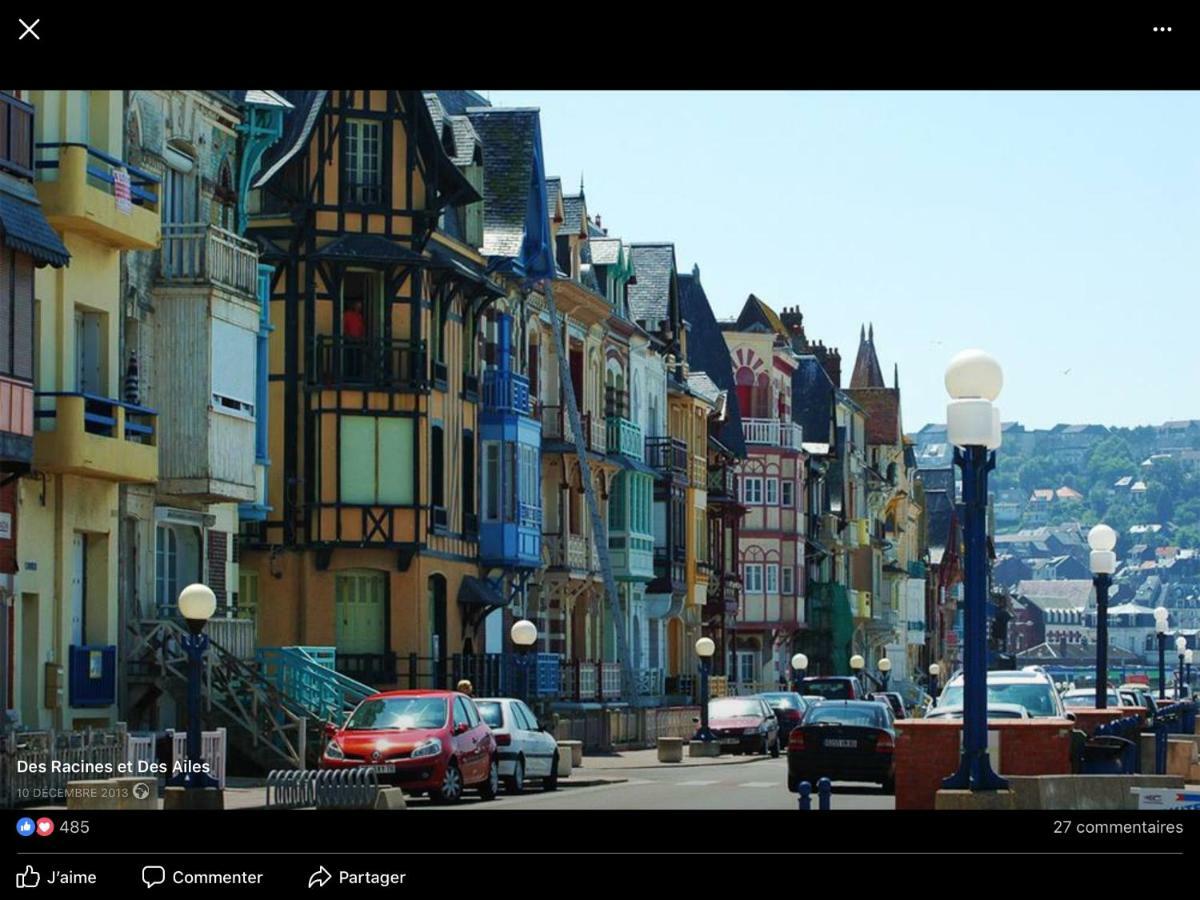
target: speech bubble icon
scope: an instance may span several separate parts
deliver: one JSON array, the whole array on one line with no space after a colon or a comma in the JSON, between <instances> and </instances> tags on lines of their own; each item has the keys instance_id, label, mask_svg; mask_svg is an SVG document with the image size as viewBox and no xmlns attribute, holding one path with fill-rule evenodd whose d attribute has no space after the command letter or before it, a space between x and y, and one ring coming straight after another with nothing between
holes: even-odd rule
<instances>
[{"instance_id":1,"label":"speech bubble icon","mask_svg":"<svg viewBox=\"0 0 1200 900\"><path fill-rule=\"evenodd\" d=\"M142 879L148 889L160 884L165 883L165 869L161 866L144 866L142 872Z\"/></svg>"}]
</instances>

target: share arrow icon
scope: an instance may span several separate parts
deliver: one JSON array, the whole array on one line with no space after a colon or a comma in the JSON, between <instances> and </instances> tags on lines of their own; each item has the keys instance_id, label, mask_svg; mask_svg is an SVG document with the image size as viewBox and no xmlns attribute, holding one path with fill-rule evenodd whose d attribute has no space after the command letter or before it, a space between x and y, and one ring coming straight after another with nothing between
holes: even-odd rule
<instances>
[{"instance_id":1,"label":"share arrow icon","mask_svg":"<svg viewBox=\"0 0 1200 900\"><path fill-rule=\"evenodd\" d=\"M318 870L311 875L308 884L308 888L319 887L324 887L332 878L331 873L322 865Z\"/></svg>"}]
</instances>

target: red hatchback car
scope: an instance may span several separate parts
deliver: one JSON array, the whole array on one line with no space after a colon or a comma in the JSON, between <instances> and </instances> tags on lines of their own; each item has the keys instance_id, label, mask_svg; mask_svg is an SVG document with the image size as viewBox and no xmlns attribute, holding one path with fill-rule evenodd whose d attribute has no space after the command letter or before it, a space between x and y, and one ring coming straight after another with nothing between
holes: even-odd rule
<instances>
[{"instance_id":1,"label":"red hatchback car","mask_svg":"<svg viewBox=\"0 0 1200 900\"><path fill-rule=\"evenodd\" d=\"M376 768L381 783L394 784L413 794L428 793L435 802L456 803L466 788L477 788L483 801L495 798L499 788L498 752L491 730L482 719L472 699L458 692L409 690L378 693L363 700L341 727L327 726L329 740L320 761L321 768L338 769L367 766Z\"/></svg>"}]
</instances>

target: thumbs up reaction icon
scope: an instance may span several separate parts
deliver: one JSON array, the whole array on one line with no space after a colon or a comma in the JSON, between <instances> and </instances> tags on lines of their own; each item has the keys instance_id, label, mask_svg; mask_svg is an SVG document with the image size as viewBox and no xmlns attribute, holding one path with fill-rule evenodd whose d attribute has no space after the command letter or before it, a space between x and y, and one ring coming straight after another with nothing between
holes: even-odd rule
<instances>
[{"instance_id":1,"label":"thumbs up reaction icon","mask_svg":"<svg viewBox=\"0 0 1200 900\"><path fill-rule=\"evenodd\" d=\"M40 882L40 875L31 865L27 865L25 873L16 873L16 886L18 889L31 888L37 888Z\"/></svg>"}]
</instances>

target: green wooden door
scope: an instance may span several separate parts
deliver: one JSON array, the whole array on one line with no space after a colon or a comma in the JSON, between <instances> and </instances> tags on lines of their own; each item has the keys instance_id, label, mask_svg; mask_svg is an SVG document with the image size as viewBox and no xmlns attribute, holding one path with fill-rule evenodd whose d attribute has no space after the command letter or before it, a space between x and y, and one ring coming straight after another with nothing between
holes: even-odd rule
<instances>
[{"instance_id":1,"label":"green wooden door","mask_svg":"<svg viewBox=\"0 0 1200 900\"><path fill-rule=\"evenodd\" d=\"M386 651L386 573L369 571L338 573L336 581L336 647L338 655L383 655Z\"/></svg>"}]
</instances>

